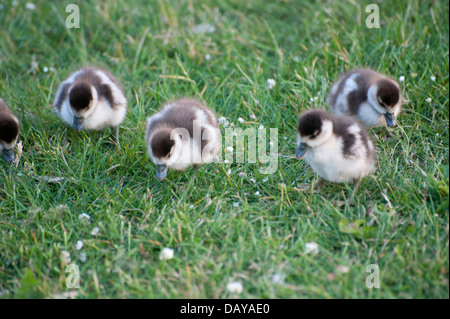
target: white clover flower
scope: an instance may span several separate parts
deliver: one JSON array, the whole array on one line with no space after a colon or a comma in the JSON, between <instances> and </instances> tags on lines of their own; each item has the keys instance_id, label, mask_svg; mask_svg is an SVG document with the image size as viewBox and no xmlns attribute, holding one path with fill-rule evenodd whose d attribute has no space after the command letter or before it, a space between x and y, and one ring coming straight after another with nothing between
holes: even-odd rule
<instances>
[{"instance_id":1,"label":"white clover flower","mask_svg":"<svg viewBox=\"0 0 450 319\"><path fill-rule=\"evenodd\" d=\"M87 222L90 218L90 216L88 214L84 213L83 213L79 215L79 219L82 220L86 220Z\"/></svg>"},{"instance_id":2,"label":"white clover flower","mask_svg":"<svg viewBox=\"0 0 450 319\"><path fill-rule=\"evenodd\" d=\"M237 206L238 208L240 204L239 203L239 202L234 202L233 205L233 207L237 208Z\"/></svg>"},{"instance_id":3,"label":"white clover flower","mask_svg":"<svg viewBox=\"0 0 450 319\"><path fill-rule=\"evenodd\" d=\"M400 76L399 78L399 82L403 82L405 80L405 76Z\"/></svg>"},{"instance_id":4,"label":"white clover flower","mask_svg":"<svg viewBox=\"0 0 450 319\"><path fill-rule=\"evenodd\" d=\"M268 180L268 178L265 178L261 181L263 182L267 182Z\"/></svg>"},{"instance_id":5,"label":"white clover flower","mask_svg":"<svg viewBox=\"0 0 450 319\"><path fill-rule=\"evenodd\" d=\"M227 284L227 290L231 293L236 294L240 294L243 290L243 286L241 282L237 281L233 282L231 282Z\"/></svg>"},{"instance_id":6,"label":"white clover flower","mask_svg":"<svg viewBox=\"0 0 450 319\"><path fill-rule=\"evenodd\" d=\"M243 118L239 117L238 120L240 123L244 123L245 121Z\"/></svg>"},{"instance_id":7,"label":"white clover flower","mask_svg":"<svg viewBox=\"0 0 450 319\"><path fill-rule=\"evenodd\" d=\"M233 147L230 146L226 148L227 151L232 152L233 152L234 148L233 150Z\"/></svg>"},{"instance_id":8,"label":"white clover flower","mask_svg":"<svg viewBox=\"0 0 450 319\"><path fill-rule=\"evenodd\" d=\"M161 250L159 257L160 260L169 260L173 258L174 256L174 250L166 247Z\"/></svg>"},{"instance_id":9,"label":"white clover flower","mask_svg":"<svg viewBox=\"0 0 450 319\"><path fill-rule=\"evenodd\" d=\"M272 283L280 285L284 283L285 275L286 274L280 273L274 273L271 280L272 282Z\"/></svg>"},{"instance_id":10,"label":"white clover flower","mask_svg":"<svg viewBox=\"0 0 450 319\"><path fill-rule=\"evenodd\" d=\"M436 81L436 77L435 76L432 76L430 77L431 81L434 81L432 82Z\"/></svg>"},{"instance_id":11,"label":"white clover flower","mask_svg":"<svg viewBox=\"0 0 450 319\"><path fill-rule=\"evenodd\" d=\"M31 10L35 10L36 6L35 4L31 3L27 3L25 7L27 8L25 9Z\"/></svg>"},{"instance_id":12,"label":"white clover flower","mask_svg":"<svg viewBox=\"0 0 450 319\"><path fill-rule=\"evenodd\" d=\"M253 113L252 115L251 113L250 118L254 120L255 118L256 120L256 117Z\"/></svg>"},{"instance_id":13,"label":"white clover flower","mask_svg":"<svg viewBox=\"0 0 450 319\"><path fill-rule=\"evenodd\" d=\"M80 255L80 261L84 262L82 263L86 262L86 252L81 252Z\"/></svg>"},{"instance_id":14,"label":"white clover flower","mask_svg":"<svg viewBox=\"0 0 450 319\"><path fill-rule=\"evenodd\" d=\"M200 24L195 26L194 25L193 32L198 34L207 33L211 33L215 32L215 27L212 25L208 23L202 23L204 24Z\"/></svg>"},{"instance_id":15,"label":"white clover flower","mask_svg":"<svg viewBox=\"0 0 450 319\"><path fill-rule=\"evenodd\" d=\"M271 140L269 143L270 146L273 146L274 144Z\"/></svg>"},{"instance_id":16,"label":"white clover flower","mask_svg":"<svg viewBox=\"0 0 450 319\"><path fill-rule=\"evenodd\" d=\"M44 67L43 70L43 72L47 73L49 71L48 67Z\"/></svg>"},{"instance_id":17,"label":"white clover flower","mask_svg":"<svg viewBox=\"0 0 450 319\"><path fill-rule=\"evenodd\" d=\"M224 161L225 164L228 164L229 162L226 158Z\"/></svg>"},{"instance_id":18,"label":"white clover flower","mask_svg":"<svg viewBox=\"0 0 450 319\"><path fill-rule=\"evenodd\" d=\"M264 128L263 124L262 126L261 124L259 127L259 130L263 130Z\"/></svg>"},{"instance_id":19,"label":"white clover flower","mask_svg":"<svg viewBox=\"0 0 450 319\"><path fill-rule=\"evenodd\" d=\"M64 250L62 252L61 250L60 257L61 261L66 265L70 263L71 262L70 253Z\"/></svg>"},{"instance_id":20,"label":"white clover flower","mask_svg":"<svg viewBox=\"0 0 450 319\"><path fill-rule=\"evenodd\" d=\"M275 80L273 79L268 79L267 82L267 87L269 90L274 88L276 84Z\"/></svg>"},{"instance_id":21,"label":"white clover flower","mask_svg":"<svg viewBox=\"0 0 450 319\"><path fill-rule=\"evenodd\" d=\"M336 272L339 273L347 273L349 272L349 268L348 266L340 265L336 268Z\"/></svg>"},{"instance_id":22,"label":"white clover flower","mask_svg":"<svg viewBox=\"0 0 450 319\"><path fill-rule=\"evenodd\" d=\"M192 203L190 206L190 209L194 208L194 205Z\"/></svg>"},{"instance_id":23,"label":"white clover flower","mask_svg":"<svg viewBox=\"0 0 450 319\"><path fill-rule=\"evenodd\" d=\"M426 100L427 103L431 103L432 100L431 97L428 97Z\"/></svg>"},{"instance_id":24,"label":"white clover flower","mask_svg":"<svg viewBox=\"0 0 450 319\"><path fill-rule=\"evenodd\" d=\"M224 117L223 116L218 119L218 123L225 126L228 126L229 124L228 120Z\"/></svg>"},{"instance_id":25,"label":"white clover flower","mask_svg":"<svg viewBox=\"0 0 450 319\"><path fill-rule=\"evenodd\" d=\"M260 192L258 191L256 191L255 194L256 196L260 196Z\"/></svg>"},{"instance_id":26,"label":"white clover flower","mask_svg":"<svg viewBox=\"0 0 450 319\"><path fill-rule=\"evenodd\" d=\"M90 234L93 236L97 236L100 230L99 227L95 227L95 229L94 227Z\"/></svg>"},{"instance_id":27,"label":"white clover flower","mask_svg":"<svg viewBox=\"0 0 450 319\"><path fill-rule=\"evenodd\" d=\"M84 244L82 240L78 240L76 244L76 250L81 250L83 248Z\"/></svg>"},{"instance_id":28,"label":"white clover flower","mask_svg":"<svg viewBox=\"0 0 450 319\"><path fill-rule=\"evenodd\" d=\"M317 254L319 251L319 247L317 243L313 242L310 242L305 244L305 253L308 254L308 253Z\"/></svg>"},{"instance_id":29,"label":"white clover flower","mask_svg":"<svg viewBox=\"0 0 450 319\"><path fill-rule=\"evenodd\" d=\"M211 59L212 58L210 54L206 54L205 57L205 59L206 61L210 61Z\"/></svg>"}]
</instances>

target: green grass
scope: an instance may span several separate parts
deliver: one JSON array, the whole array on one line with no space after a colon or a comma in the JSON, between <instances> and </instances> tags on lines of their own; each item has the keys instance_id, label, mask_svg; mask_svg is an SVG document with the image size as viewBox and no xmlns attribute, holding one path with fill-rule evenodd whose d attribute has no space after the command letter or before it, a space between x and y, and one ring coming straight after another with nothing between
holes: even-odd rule
<instances>
[{"instance_id":1,"label":"green grass","mask_svg":"<svg viewBox=\"0 0 450 319\"><path fill-rule=\"evenodd\" d=\"M77 298L449 298L449 197L448 193L449 133L449 1L380 1L381 29L365 28L365 3L356 2L203 0L199 1L36 1L36 10L27 10L22 0L16 8L7 0L0 11L0 95L20 118L23 152L17 166L0 161L0 298L48 298L66 291L66 267L60 256L66 250L82 272ZM340 206L352 185L322 184L317 192L313 187L320 180L305 162L280 156L276 174L261 175L260 164L209 164L198 169L181 172L170 171L163 182L156 181L156 168L148 159L144 139L144 122L167 100L183 96L197 97L238 127L279 128L279 153L290 156L295 152L295 127L299 114L311 108L326 108L326 96L331 84L345 71L363 65L395 77L406 76L401 85L406 102L394 132L397 140L381 141L379 129L369 130L378 151L376 171L361 182L355 207ZM121 128L121 152L110 142L111 132L69 133L70 144L63 146L65 127L51 109L58 84L74 70L87 64L106 67L121 81L129 103L129 112ZM81 7L81 29L66 29L65 5L74 2ZM368 289L365 284L368 264L379 264L381 288ZM245 290L237 297L226 290L228 281L241 281ZM158 260L161 248L172 247L176 253L172 260ZM215 27L214 33L193 33L194 26L207 23ZM305 254L305 243L317 242L321 250L317 255ZM270 281L276 271L286 275L283 285L276 285ZM48 183L39 176L64 177L60 183ZM277 80L274 90L265 89L269 78ZM359 227L343 228L344 222L364 223ZM336 273L339 265L350 267L348 273ZM81 212L91 216L88 222L78 219ZM80 252L74 248L79 239L85 243ZM98 237L90 234L95 226L101 228ZM86 253L86 262L80 260L81 252ZM56 69L44 73L44 67Z\"/></svg>"}]
</instances>

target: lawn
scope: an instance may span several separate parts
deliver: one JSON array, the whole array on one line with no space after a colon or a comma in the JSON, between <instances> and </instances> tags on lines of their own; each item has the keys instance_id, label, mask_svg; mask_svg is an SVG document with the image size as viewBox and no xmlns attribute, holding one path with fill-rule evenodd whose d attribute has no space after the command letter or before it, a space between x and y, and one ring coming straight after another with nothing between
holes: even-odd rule
<instances>
[{"instance_id":1,"label":"lawn","mask_svg":"<svg viewBox=\"0 0 450 319\"><path fill-rule=\"evenodd\" d=\"M0 157L0 298L53 298L63 296L86 298L449 298L449 1L371 1L379 5L380 28L366 27L366 6L372 2L348 1L191 0L181 1L33 1L34 7L25 1L4 0L0 6L0 95L21 121L19 162L9 165ZM322 182L305 162L293 158L296 145L296 125L299 114L312 108L329 109L325 101L331 85L343 72L358 67L369 67L401 80L401 92L406 101L391 140L383 141L381 128L368 130L377 150L376 172L362 180L354 207L345 203L352 185ZM275 173L263 174L264 163L214 163L181 172L170 171L163 182L156 180L156 167L148 158L144 138L145 120L167 101L179 97L194 97L203 101L235 128L269 128L278 128L278 158ZM65 127L51 109L58 85L73 71L87 64L104 67L117 77L126 93L129 110L120 130L121 151L114 145L110 131L69 133L67 145L63 143ZM66 28L66 5L76 3L80 11L80 28ZM370 264L378 268L380 288L369 288L366 284L372 273ZM79 268L79 287L69 287L74 274L68 264ZM166 247L174 250L173 259L160 260L160 253ZM239 282L243 288L241 293L226 289L229 282ZM276 81L273 89L268 86L268 78ZM313 242L319 249L307 252Z\"/></svg>"}]
</instances>

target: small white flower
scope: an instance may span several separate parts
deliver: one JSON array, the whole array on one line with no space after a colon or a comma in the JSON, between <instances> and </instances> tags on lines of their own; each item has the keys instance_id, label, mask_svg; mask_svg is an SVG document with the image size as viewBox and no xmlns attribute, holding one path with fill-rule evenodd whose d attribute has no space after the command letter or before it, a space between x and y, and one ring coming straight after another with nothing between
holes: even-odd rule
<instances>
[{"instance_id":1,"label":"small white flower","mask_svg":"<svg viewBox=\"0 0 450 319\"><path fill-rule=\"evenodd\" d=\"M83 213L79 215L79 219L82 220L86 220L87 222L90 218L90 216L88 214L84 213Z\"/></svg>"},{"instance_id":2,"label":"small white flower","mask_svg":"<svg viewBox=\"0 0 450 319\"><path fill-rule=\"evenodd\" d=\"M431 76L430 78L432 82L433 80L433 83L436 79L436 77L435 76Z\"/></svg>"},{"instance_id":3,"label":"small white flower","mask_svg":"<svg viewBox=\"0 0 450 319\"><path fill-rule=\"evenodd\" d=\"M225 164L228 164L229 162L226 158L224 161Z\"/></svg>"},{"instance_id":4,"label":"small white flower","mask_svg":"<svg viewBox=\"0 0 450 319\"><path fill-rule=\"evenodd\" d=\"M260 196L260 192L258 191L256 191L255 194L256 196Z\"/></svg>"},{"instance_id":5,"label":"small white flower","mask_svg":"<svg viewBox=\"0 0 450 319\"><path fill-rule=\"evenodd\" d=\"M227 289L230 293L239 294L243 291L243 286L241 282L235 281L236 282L231 282L227 284Z\"/></svg>"},{"instance_id":6,"label":"small white flower","mask_svg":"<svg viewBox=\"0 0 450 319\"><path fill-rule=\"evenodd\" d=\"M208 33L212 33L215 31L215 27L212 25L208 23L202 23L204 24L195 25L193 29L194 33L200 34L208 32Z\"/></svg>"},{"instance_id":7,"label":"small white flower","mask_svg":"<svg viewBox=\"0 0 450 319\"><path fill-rule=\"evenodd\" d=\"M31 10L35 10L36 6L35 4L31 3L27 3L25 7L27 8L25 9Z\"/></svg>"},{"instance_id":8,"label":"small white flower","mask_svg":"<svg viewBox=\"0 0 450 319\"><path fill-rule=\"evenodd\" d=\"M426 100L427 103L431 103L432 100L431 97L428 97Z\"/></svg>"},{"instance_id":9,"label":"small white flower","mask_svg":"<svg viewBox=\"0 0 450 319\"><path fill-rule=\"evenodd\" d=\"M259 130L263 130L264 128L263 124L262 126L261 124L259 127Z\"/></svg>"},{"instance_id":10,"label":"small white flower","mask_svg":"<svg viewBox=\"0 0 450 319\"><path fill-rule=\"evenodd\" d=\"M237 208L238 206L239 208L239 202L234 202L233 205L233 207Z\"/></svg>"},{"instance_id":11,"label":"small white flower","mask_svg":"<svg viewBox=\"0 0 450 319\"><path fill-rule=\"evenodd\" d=\"M271 140L269 143L270 146L273 146L274 144Z\"/></svg>"},{"instance_id":12,"label":"small white flower","mask_svg":"<svg viewBox=\"0 0 450 319\"><path fill-rule=\"evenodd\" d=\"M192 203L190 206L190 209L194 208L194 205Z\"/></svg>"},{"instance_id":13,"label":"small white flower","mask_svg":"<svg viewBox=\"0 0 450 319\"><path fill-rule=\"evenodd\" d=\"M63 263L64 264L66 265L70 263L71 259L70 257L70 253L64 250L62 252L61 250L60 257Z\"/></svg>"},{"instance_id":14,"label":"small white flower","mask_svg":"<svg viewBox=\"0 0 450 319\"><path fill-rule=\"evenodd\" d=\"M399 78L399 82L403 82L405 80L405 76L400 76Z\"/></svg>"},{"instance_id":15,"label":"small white flower","mask_svg":"<svg viewBox=\"0 0 450 319\"><path fill-rule=\"evenodd\" d=\"M43 70L43 72L47 73L49 71L48 67L44 67Z\"/></svg>"},{"instance_id":16,"label":"small white flower","mask_svg":"<svg viewBox=\"0 0 450 319\"><path fill-rule=\"evenodd\" d=\"M233 152L234 148L233 150L233 147L230 146L225 149L229 152Z\"/></svg>"},{"instance_id":17,"label":"small white flower","mask_svg":"<svg viewBox=\"0 0 450 319\"><path fill-rule=\"evenodd\" d=\"M336 272L339 273L347 273L349 272L349 268L348 266L340 265L336 268Z\"/></svg>"},{"instance_id":18,"label":"small white flower","mask_svg":"<svg viewBox=\"0 0 450 319\"><path fill-rule=\"evenodd\" d=\"M256 183L256 180L254 178L250 178L249 180L254 183Z\"/></svg>"},{"instance_id":19,"label":"small white flower","mask_svg":"<svg viewBox=\"0 0 450 319\"><path fill-rule=\"evenodd\" d=\"M174 254L174 250L166 247L161 250L159 257L160 260L168 260L173 258Z\"/></svg>"},{"instance_id":20,"label":"small white flower","mask_svg":"<svg viewBox=\"0 0 450 319\"><path fill-rule=\"evenodd\" d=\"M97 236L100 230L99 227L95 227L95 229L94 227L90 234L93 236Z\"/></svg>"},{"instance_id":21,"label":"small white flower","mask_svg":"<svg viewBox=\"0 0 450 319\"><path fill-rule=\"evenodd\" d=\"M228 120L224 117L223 116L219 118L218 121L219 124L222 124L226 126L229 124Z\"/></svg>"},{"instance_id":22,"label":"small white flower","mask_svg":"<svg viewBox=\"0 0 450 319\"><path fill-rule=\"evenodd\" d=\"M271 280L272 282L272 283L280 285L284 283L285 275L286 274L280 273L274 273Z\"/></svg>"},{"instance_id":23,"label":"small white flower","mask_svg":"<svg viewBox=\"0 0 450 319\"><path fill-rule=\"evenodd\" d=\"M81 250L83 248L84 244L82 240L78 240L76 244L76 250Z\"/></svg>"},{"instance_id":24,"label":"small white flower","mask_svg":"<svg viewBox=\"0 0 450 319\"><path fill-rule=\"evenodd\" d=\"M82 261L84 263L86 260L86 252L81 252L80 255L80 261Z\"/></svg>"},{"instance_id":25,"label":"small white flower","mask_svg":"<svg viewBox=\"0 0 450 319\"><path fill-rule=\"evenodd\" d=\"M261 181L263 182L267 182L268 180L268 178L265 178Z\"/></svg>"},{"instance_id":26,"label":"small white flower","mask_svg":"<svg viewBox=\"0 0 450 319\"><path fill-rule=\"evenodd\" d=\"M212 58L210 54L206 54L205 57L205 59L206 61L210 61L211 59Z\"/></svg>"},{"instance_id":27,"label":"small white flower","mask_svg":"<svg viewBox=\"0 0 450 319\"><path fill-rule=\"evenodd\" d=\"M227 172L228 176L229 175L231 174L231 170L230 168Z\"/></svg>"},{"instance_id":28,"label":"small white flower","mask_svg":"<svg viewBox=\"0 0 450 319\"><path fill-rule=\"evenodd\" d=\"M274 88L276 84L275 80L273 79L268 79L267 82L267 87L269 90Z\"/></svg>"},{"instance_id":29,"label":"small white flower","mask_svg":"<svg viewBox=\"0 0 450 319\"><path fill-rule=\"evenodd\" d=\"M314 97L314 101L317 101L319 98L318 97Z\"/></svg>"},{"instance_id":30,"label":"small white flower","mask_svg":"<svg viewBox=\"0 0 450 319\"><path fill-rule=\"evenodd\" d=\"M256 117L253 113L252 115L251 113L250 118L254 120L255 118L256 120Z\"/></svg>"},{"instance_id":31,"label":"small white flower","mask_svg":"<svg viewBox=\"0 0 450 319\"><path fill-rule=\"evenodd\" d=\"M310 242L305 244L305 252L306 254L310 253L317 254L319 251L319 247L317 243L313 242Z\"/></svg>"},{"instance_id":32,"label":"small white flower","mask_svg":"<svg viewBox=\"0 0 450 319\"><path fill-rule=\"evenodd\" d=\"M239 117L238 120L240 123L244 123L245 120L243 118Z\"/></svg>"}]
</instances>

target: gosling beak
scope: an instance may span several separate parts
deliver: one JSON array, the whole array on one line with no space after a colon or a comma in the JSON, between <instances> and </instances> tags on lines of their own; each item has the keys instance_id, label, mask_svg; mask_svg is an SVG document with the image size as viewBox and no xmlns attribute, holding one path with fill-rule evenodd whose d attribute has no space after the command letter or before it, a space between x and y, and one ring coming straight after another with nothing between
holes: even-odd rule
<instances>
[{"instance_id":1,"label":"gosling beak","mask_svg":"<svg viewBox=\"0 0 450 319\"><path fill-rule=\"evenodd\" d=\"M168 168L166 165L157 165L157 169L156 176L159 181L161 181L165 178L167 174Z\"/></svg>"},{"instance_id":2,"label":"gosling beak","mask_svg":"<svg viewBox=\"0 0 450 319\"><path fill-rule=\"evenodd\" d=\"M300 143L295 153L295 156L300 159L305 156L305 155L310 148L311 147L304 143Z\"/></svg>"},{"instance_id":3,"label":"gosling beak","mask_svg":"<svg viewBox=\"0 0 450 319\"><path fill-rule=\"evenodd\" d=\"M13 150L14 149L3 149L2 154L3 152L3 156L7 163L11 163L13 162L15 158L15 154Z\"/></svg>"},{"instance_id":4,"label":"gosling beak","mask_svg":"<svg viewBox=\"0 0 450 319\"><path fill-rule=\"evenodd\" d=\"M394 113L391 113L387 112L383 115L385 116L386 124L390 127L394 127L396 125L396 121Z\"/></svg>"},{"instance_id":5,"label":"gosling beak","mask_svg":"<svg viewBox=\"0 0 450 319\"><path fill-rule=\"evenodd\" d=\"M74 118L73 127L76 132L80 132L83 128L83 118L75 116Z\"/></svg>"}]
</instances>

